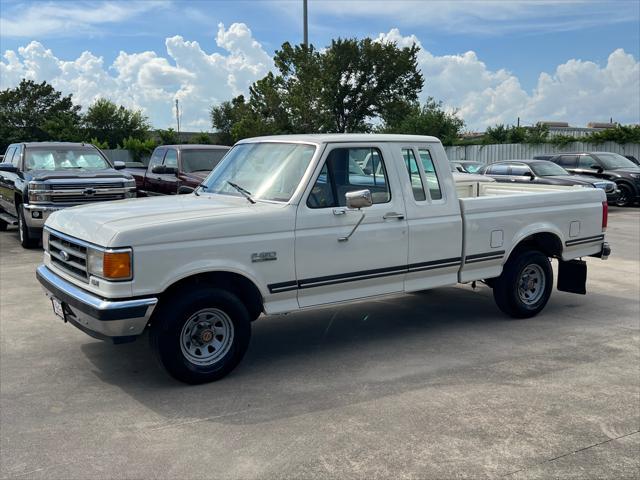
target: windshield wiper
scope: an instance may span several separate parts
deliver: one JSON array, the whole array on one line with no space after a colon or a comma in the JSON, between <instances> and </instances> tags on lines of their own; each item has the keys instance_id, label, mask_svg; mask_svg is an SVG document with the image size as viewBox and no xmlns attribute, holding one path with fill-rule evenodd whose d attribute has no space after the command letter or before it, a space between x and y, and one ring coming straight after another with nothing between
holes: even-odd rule
<instances>
[{"instance_id":1,"label":"windshield wiper","mask_svg":"<svg viewBox=\"0 0 640 480\"><path fill-rule=\"evenodd\" d=\"M251 192L250 192L238 185L230 181L227 181L227 183L243 195L251 204L255 204L256 202L251 197Z\"/></svg>"},{"instance_id":2,"label":"windshield wiper","mask_svg":"<svg viewBox=\"0 0 640 480\"><path fill-rule=\"evenodd\" d=\"M204 183L201 183L195 187L193 191L193 193L197 196L199 196L198 189L201 188L205 191L206 191L207 187Z\"/></svg>"}]
</instances>

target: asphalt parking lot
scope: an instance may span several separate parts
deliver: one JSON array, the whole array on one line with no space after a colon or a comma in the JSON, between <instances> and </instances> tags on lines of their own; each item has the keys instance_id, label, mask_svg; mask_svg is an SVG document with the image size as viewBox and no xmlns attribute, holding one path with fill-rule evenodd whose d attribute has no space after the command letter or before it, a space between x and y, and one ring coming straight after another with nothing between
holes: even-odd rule
<instances>
[{"instance_id":1,"label":"asphalt parking lot","mask_svg":"<svg viewBox=\"0 0 640 480\"><path fill-rule=\"evenodd\" d=\"M116 346L100 342L56 319L33 274L42 252L22 250L14 230L0 233L0 457L2 478L84 479L89 478L426 478L638 478L640 471L640 209L611 209L608 238L614 252L609 260L590 259L587 297L555 292L545 311L533 320L507 320L494 305L489 288L463 286L279 317L263 317L255 323L251 347L241 366L221 382L195 387L175 383L155 364L145 337L132 344Z\"/></svg>"}]
</instances>

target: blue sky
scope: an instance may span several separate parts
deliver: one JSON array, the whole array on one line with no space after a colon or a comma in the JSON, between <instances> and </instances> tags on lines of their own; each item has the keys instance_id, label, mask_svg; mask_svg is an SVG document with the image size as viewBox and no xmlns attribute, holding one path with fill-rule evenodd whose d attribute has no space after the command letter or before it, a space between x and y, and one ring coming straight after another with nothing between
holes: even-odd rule
<instances>
[{"instance_id":1,"label":"blue sky","mask_svg":"<svg viewBox=\"0 0 640 480\"><path fill-rule=\"evenodd\" d=\"M589 0L470 1L460 2L395 0L343 1L309 0L310 41L321 48L337 37L379 37L400 42L419 41L425 55L422 59L426 82L424 96L432 95L461 110L470 129L480 129L495 121L512 121L521 115L532 122L544 117L585 124L593 115L614 116L625 122L639 122L640 0L593 1ZM4 55L0 83L3 89L16 83L21 76L48 81L88 104L98 95L118 96L112 99L145 110L157 126L164 127L170 123L172 96L183 100L188 108L186 122L193 128L207 130L206 112L209 105L245 90L248 84L272 67L266 58L285 41L301 42L302 0L172 1L25 2L1 0L0 49ZM577 104L600 94L606 96L590 109ZM206 84L208 75L227 85L218 89ZM101 59L101 72L97 72L95 59ZM89 68L82 52L90 52ZM6 51L13 51L16 57L9 60ZM194 53L193 41L198 42L199 52ZM552 97L540 97L551 90ZM131 68L138 68L136 75L131 74Z\"/></svg>"}]
</instances>

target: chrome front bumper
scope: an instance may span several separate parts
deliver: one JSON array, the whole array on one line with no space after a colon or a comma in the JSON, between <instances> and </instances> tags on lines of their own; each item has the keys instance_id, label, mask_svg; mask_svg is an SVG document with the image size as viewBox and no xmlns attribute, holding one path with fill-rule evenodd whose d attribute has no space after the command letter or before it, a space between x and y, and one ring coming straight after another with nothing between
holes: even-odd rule
<instances>
[{"instance_id":1,"label":"chrome front bumper","mask_svg":"<svg viewBox=\"0 0 640 480\"><path fill-rule=\"evenodd\" d=\"M24 204L22 205L25 223L29 228L40 229L44 227L45 222L51 213L61 209L63 207L56 207L37 205Z\"/></svg>"},{"instance_id":2,"label":"chrome front bumper","mask_svg":"<svg viewBox=\"0 0 640 480\"><path fill-rule=\"evenodd\" d=\"M103 299L80 288L61 278L44 265L37 267L36 276L43 287L47 297L58 300L63 306L65 321L72 324L92 337L104 340L111 340L115 343L123 343L132 340L143 332L158 302L158 298L147 298L128 300L115 300Z\"/></svg>"}]
</instances>

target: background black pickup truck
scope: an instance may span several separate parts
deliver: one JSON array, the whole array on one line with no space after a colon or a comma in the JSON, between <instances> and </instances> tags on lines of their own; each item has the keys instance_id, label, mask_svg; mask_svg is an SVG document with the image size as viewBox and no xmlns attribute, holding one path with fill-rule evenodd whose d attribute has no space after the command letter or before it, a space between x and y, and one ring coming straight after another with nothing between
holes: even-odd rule
<instances>
[{"instance_id":1,"label":"background black pickup truck","mask_svg":"<svg viewBox=\"0 0 640 480\"><path fill-rule=\"evenodd\" d=\"M9 145L0 166L0 230L5 230L8 225L18 225L21 244L26 248L38 246L44 224L51 212L67 207L101 201L116 200L135 197L135 182L129 174L117 170L124 168L124 162L113 165L99 149L89 144L61 142L34 142Z\"/></svg>"},{"instance_id":2,"label":"background black pickup truck","mask_svg":"<svg viewBox=\"0 0 640 480\"><path fill-rule=\"evenodd\" d=\"M125 170L135 178L139 196L166 195L177 194L180 189L189 191L198 186L230 149L226 146L189 144L191 145L164 145L155 149L146 168L129 168Z\"/></svg>"}]
</instances>

